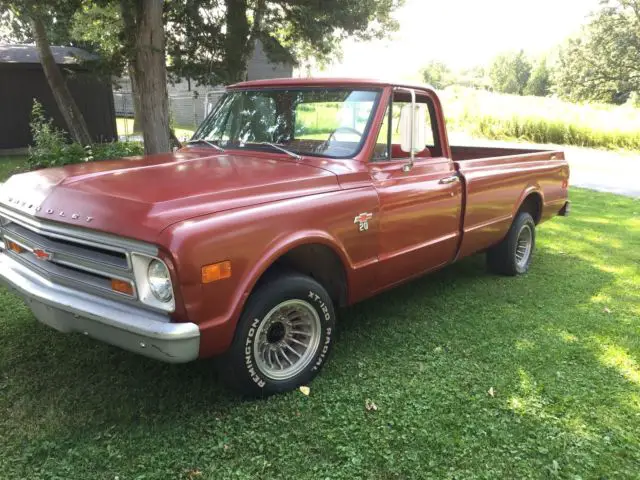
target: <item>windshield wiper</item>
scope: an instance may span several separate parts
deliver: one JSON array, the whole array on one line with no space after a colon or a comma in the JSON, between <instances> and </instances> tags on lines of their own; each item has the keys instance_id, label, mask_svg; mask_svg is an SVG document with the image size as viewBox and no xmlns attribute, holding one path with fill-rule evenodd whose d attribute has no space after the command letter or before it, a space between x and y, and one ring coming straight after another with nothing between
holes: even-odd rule
<instances>
[{"instance_id":1,"label":"windshield wiper","mask_svg":"<svg viewBox=\"0 0 640 480\"><path fill-rule=\"evenodd\" d=\"M188 145L192 144L201 143L207 144L207 145L216 149L222 152L226 151L221 147L203 138L199 138L197 139L192 139L187 142Z\"/></svg>"},{"instance_id":2,"label":"windshield wiper","mask_svg":"<svg viewBox=\"0 0 640 480\"><path fill-rule=\"evenodd\" d=\"M258 144L262 145L266 145L283 152L294 158L298 160L302 159L302 156L283 147L273 143L267 142L261 142Z\"/></svg>"}]
</instances>

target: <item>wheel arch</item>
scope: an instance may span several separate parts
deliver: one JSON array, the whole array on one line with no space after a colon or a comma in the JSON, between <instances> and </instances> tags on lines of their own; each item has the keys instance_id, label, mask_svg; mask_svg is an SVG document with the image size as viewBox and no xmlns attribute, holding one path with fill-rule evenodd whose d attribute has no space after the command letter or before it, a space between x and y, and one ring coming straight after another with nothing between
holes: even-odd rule
<instances>
[{"instance_id":1,"label":"wheel arch","mask_svg":"<svg viewBox=\"0 0 640 480\"><path fill-rule=\"evenodd\" d=\"M531 186L524 190L515 206L512 217L515 218L519 212L524 211L530 213L533 218L536 225L539 224L542 217L544 205L544 199L542 191L536 184L535 186Z\"/></svg>"},{"instance_id":2,"label":"wheel arch","mask_svg":"<svg viewBox=\"0 0 640 480\"><path fill-rule=\"evenodd\" d=\"M343 247L335 240L325 232L306 232L294 235L280 241L265 254L252 273L250 279L245 288L245 300L262 283L283 271L293 271L310 276L320 283L327 291L336 305L342 306L347 303L350 265L349 257ZM244 308L244 301L240 311Z\"/></svg>"}]
</instances>

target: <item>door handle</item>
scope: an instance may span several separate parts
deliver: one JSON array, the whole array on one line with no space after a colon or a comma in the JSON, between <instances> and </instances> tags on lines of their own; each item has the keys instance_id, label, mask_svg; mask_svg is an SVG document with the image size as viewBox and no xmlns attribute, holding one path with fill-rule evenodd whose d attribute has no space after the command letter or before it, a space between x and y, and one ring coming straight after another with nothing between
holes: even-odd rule
<instances>
[{"instance_id":1,"label":"door handle","mask_svg":"<svg viewBox=\"0 0 640 480\"><path fill-rule=\"evenodd\" d=\"M443 178L439 180L439 184L449 184L459 181L459 177L455 175L453 176L451 176Z\"/></svg>"}]
</instances>

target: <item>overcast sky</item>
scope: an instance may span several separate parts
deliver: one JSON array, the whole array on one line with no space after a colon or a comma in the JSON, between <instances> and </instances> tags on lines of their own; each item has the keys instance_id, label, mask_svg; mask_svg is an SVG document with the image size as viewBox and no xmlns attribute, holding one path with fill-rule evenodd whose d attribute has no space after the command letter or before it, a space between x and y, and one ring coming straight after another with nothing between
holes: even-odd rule
<instances>
[{"instance_id":1,"label":"overcast sky","mask_svg":"<svg viewBox=\"0 0 640 480\"><path fill-rule=\"evenodd\" d=\"M597 8L598 0L406 0L405 6L394 14L400 23L400 29L388 40L367 43L348 41L344 44L344 59L341 63L332 65L318 75L369 77L379 78L384 77L411 79L424 64L433 59L442 60L456 68L486 64L494 56L502 51L523 49L533 55L543 54L577 31L589 13Z\"/></svg>"}]
</instances>

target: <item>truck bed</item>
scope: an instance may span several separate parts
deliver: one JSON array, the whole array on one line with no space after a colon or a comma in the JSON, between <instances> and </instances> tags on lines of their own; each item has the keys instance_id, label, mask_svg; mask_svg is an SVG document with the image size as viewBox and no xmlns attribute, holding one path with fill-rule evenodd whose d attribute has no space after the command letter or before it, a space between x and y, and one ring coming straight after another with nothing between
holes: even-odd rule
<instances>
[{"instance_id":1,"label":"truck bed","mask_svg":"<svg viewBox=\"0 0 640 480\"><path fill-rule=\"evenodd\" d=\"M533 220L538 223L554 216L563 208L567 195L568 169L563 152L537 149L464 146L451 146L452 157L463 184L465 209L463 227L463 238L459 255L466 256L494 245L505 236L519 207L528 195L533 194L535 199L539 204L539 216Z\"/></svg>"}]
</instances>

